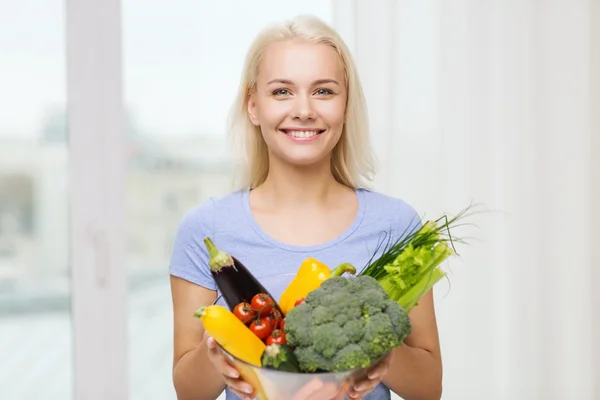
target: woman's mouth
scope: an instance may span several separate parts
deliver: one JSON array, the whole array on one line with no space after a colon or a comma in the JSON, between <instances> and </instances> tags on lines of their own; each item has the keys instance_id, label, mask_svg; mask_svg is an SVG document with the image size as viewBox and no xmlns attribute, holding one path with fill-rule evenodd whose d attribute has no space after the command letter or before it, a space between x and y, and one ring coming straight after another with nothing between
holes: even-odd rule
<instances>
[{"instance_id":1,"label":"woman's mouth","mask_svg":"<svg viewBox=\"0 0 600 400\"><path fill-rule=\"evenodd\" d=\"M315 140L326 130L309 130L287 129L280 129L281 133L282 132L291 139L297 141L310 141Z\"/></svg>"}]
</instances>

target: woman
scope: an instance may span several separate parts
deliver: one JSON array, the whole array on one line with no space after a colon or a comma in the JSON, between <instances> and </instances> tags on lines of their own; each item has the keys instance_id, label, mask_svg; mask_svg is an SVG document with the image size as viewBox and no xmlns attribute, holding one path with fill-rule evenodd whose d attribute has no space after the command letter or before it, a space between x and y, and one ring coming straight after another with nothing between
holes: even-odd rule
<instances>
[{"instance_id":1,"label":"woman","mask_svg":"<svg viewBox=\"0 0 600 400\"><path fill-rule=\"evenodd\" d=\"M277 299L289 283L301 262L310 255L332 266L349 261L358 266L366 265L383 231L398 237L416 217L415 210L402 201L365 189L365 181L371 178L374 170L363 94L355 67L345 44L333 30L315 18L299 17L289 22L269 28L259 36L249 50L237 100L233 108L231 132L241 145L243 155L241 169L241 188L223 197L210 199L189 212L182 220L174 246L170 268L174 316L174 383L179 400L216 399L225 387L228 399L251 398L252 388L238 377L238 372L218 353L213 338L205 337L200 322L192 316L199 306L212 303L217 299L216 286L209 272L207 253L201 240L209 235L219 248L238 257ZM390 399L390 390L406 399L440 399L442 367L432 296L429 292L411 312L412 333L380 369L373 372L368 380L355 384L348 396L355 399ZM320 392L309 398L331 398L331 394Z\"/></svg>"}]
</instances>

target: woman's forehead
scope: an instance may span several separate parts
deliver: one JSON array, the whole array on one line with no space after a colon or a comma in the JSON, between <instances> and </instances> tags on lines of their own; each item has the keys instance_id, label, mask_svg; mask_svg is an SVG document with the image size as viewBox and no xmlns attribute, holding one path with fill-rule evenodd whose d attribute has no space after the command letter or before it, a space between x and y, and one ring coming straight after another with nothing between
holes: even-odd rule
<instances>
[{"instance_id":1,"label":"woman's forehead","mask_svg":"<svg viewBox=\"0 0 600 400\"><path fill-rule=\"evenodd\" d=\"M259 75L263 84L276 80L285 81L300 85L314 82L318 80L333 80L342 84L344 77L344 68L338 53L330 46L326 44L292 41L275 42L267 48L259 69Z\"/></svg>"}]
</instances>

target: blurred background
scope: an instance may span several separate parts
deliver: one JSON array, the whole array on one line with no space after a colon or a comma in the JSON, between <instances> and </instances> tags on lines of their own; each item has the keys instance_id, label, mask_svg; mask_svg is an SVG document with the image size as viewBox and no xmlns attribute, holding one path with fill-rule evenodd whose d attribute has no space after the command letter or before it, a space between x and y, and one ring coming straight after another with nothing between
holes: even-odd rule
<instances>
[{"instance_id":1,"label":"blurred background","mask_svg":"<svg viewBox=\"0 0 600 400\"><path fill-rule=\"evenodd\" d=\"M599 235L600 211L600 3L592 0L517 1L409 0L200 1L116 0L71 5L60 0L0 1L0 399L23 400L153 399L175 400L171 377L172 349L172 315L167 270L173 238L182 215L204 199L231 191L232 158L224 136L226 116L236 91L245 53L255 34L268 23L303 13L315 14L339 30L354 54L368 99L373 140L382 167L374 188L409 201L425 217L457 212L472 202L484 204L492 212L477 216L475 239L452 263L451 284L441 283L436 289L437 311L444 357L444 399L600 399L600 292L595 286L600 280ZM104 238L109 247L122 237L123 256L110 259L109 283L97 292L87 290L86 262L76 263L89 244L77 231L72 194L81 192L81 180L71 179L83 159L95 157L93 136L87 129L69 130L68 88L77 91L67 62L83 45L68 47L81 26L85 8L102 11L92 18L118 41L95 39L88 46L90 53L117 54L124 114L123 141L112 152L126 155L126 162L114 168L124 185L123 196L112 200L124 208L124 224L108 226ZM125 322L98 333L83 327L97 315L80 320L82 306L101 307L105 304ZM111 361L101 365L76 354L77 343L98 341L98 354L108 349ZM115 390L98 395L99 388L86 386L93 371ZM87 177L110 189L111 181L101 174ZM104 301L124 294L127 301L120 307ZM116 362L119 366L112 376L101 367ZM72 136L92 144L72 147ZM114 49L93 48L99 42L113 44ZM98 80L102 82L102 65L94 65ZM127 351L112 353L114 342Z\"/></svg>"}]
</instances>

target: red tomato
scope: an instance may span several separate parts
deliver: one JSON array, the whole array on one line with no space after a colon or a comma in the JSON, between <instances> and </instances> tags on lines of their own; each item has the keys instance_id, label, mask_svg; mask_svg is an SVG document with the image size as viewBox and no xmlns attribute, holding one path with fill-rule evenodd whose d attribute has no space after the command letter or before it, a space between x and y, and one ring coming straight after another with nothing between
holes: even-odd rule
<instances>
[{"instance_id":1,"label":"red tomato","mask_svg":"<svg viewBox=\"0 0 600 400\"><path fill-rule=\"evenodd\" d=\"M286 332L284 330L285 322L285 318L283 318L280 323L279 328L282 332Z\"/></svg>"},{"instance_id":2,"label":"red tomato","mask_svg":"<svg viewBox=\"0 0 600 400\"><path fill-rule=\"evenodd\" d=\"M251 304L246 302L242 302L237 305L234 309L234 315L239 319L246 324L250 322L256 315L256 311L253 310Z\"/></svg>"},{"instance_id":3,"label":"red tomato","mask_svg":"<svg viewBox=\"0 0 600 400\"><path fill-rule=\"evenodd\" d=\"M272 325L273 329L274 329L278 328L280 323L282 319L281 313L276 309L272 309L271 312L264 318Z\"/></svg>"},{"instance_id":4,"label":"red tomato","mask_svg":"<svg viewBox=\"0 0 600 400\"><path fill-rule=\"evenodd\" d=\"M277 344L286 344L286 337L284 332L278 329L274 329L266 341L266 345Z\"/></svg>"},{"instance_id":5,"label":"red tomato","mask_svg":"<svg viewBox=\"0 0 600 400\"><path fill-rule=\"evenodd\" d=\"M272 309L274 302L272 298L268 294L260 293L255 295L252 299L251 304L253 309L258 312L260 316L268 315Z\"/></svg>"},{"instance_id":6,"label":"red tomato","mask_svg":"<svg viewBox=\"0 0 600 400\"><path fill-rule=\"evenodd\" d=\"M304 303L305 301L305 299L303 298L298 299L295 303L294 306L297 306Z\"/></svg>"},{"instance_id":7,"label":"red tomato","mask_svg":"<svg viewBox=\"0 0 600 400\"><path fill-rule=\"evenodd\" d=\"M262 340L268 338L272 331L272 324L267 321L263 318L258 319L254 319L250 325L250 329L256 336Z\"/></svg>"}]
</instances>

